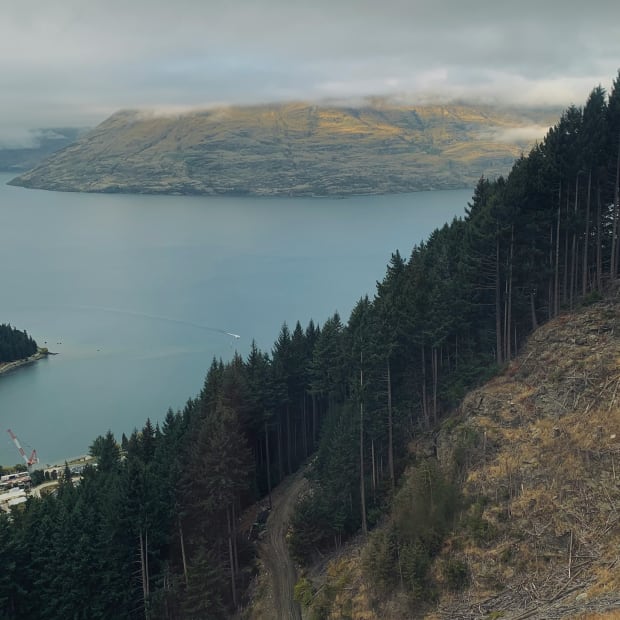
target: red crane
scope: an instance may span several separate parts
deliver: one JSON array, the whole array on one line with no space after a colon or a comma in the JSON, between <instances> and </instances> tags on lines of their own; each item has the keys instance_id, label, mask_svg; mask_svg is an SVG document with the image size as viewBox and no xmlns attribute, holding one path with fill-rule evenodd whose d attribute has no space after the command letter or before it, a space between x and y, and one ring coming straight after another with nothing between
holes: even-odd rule
<instances>
[{"instance_id":1,"label":"red crane","mask_svg":"<svg viewBox=\"0 0 620 620\"><path fill-rule=\"evenodd\" d=\"M31 454L29 458L28 458L17 437L9 428L7 431L16 447L24 460L29 470L35 464L40 463L35 450L33 449Z\"/></svg>"}]
</instances>

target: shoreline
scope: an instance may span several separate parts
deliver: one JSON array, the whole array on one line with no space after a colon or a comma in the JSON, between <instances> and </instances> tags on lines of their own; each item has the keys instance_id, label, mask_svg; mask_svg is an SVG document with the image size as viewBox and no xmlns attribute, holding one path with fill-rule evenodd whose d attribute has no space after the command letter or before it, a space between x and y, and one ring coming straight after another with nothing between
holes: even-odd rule
<instances>
[{"instance_id":1,"label":"shoreline","mask_svg":"<svg viewBox=\"0 0 620 620\"><path fill-rule=\"evenodd\" d=\"M0 376L13 370L20 367L31 364L41 359L46 358L50 354L47 350L39 348L37 352L29 357L14 361L0 364Z\"/></svg>"}]
</instances>

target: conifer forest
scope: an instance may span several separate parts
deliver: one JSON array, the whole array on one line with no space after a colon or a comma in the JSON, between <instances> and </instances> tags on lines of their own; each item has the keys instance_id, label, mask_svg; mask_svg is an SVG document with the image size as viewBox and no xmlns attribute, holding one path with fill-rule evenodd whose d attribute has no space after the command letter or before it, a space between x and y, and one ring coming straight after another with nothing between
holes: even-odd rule
<instances>
[{"instance_id":1,"label":"conifer forest","mask_svg":"<svg viewBox=\"0 0 620 620\"><path fill-rule=\"evenodd\" d=\"M25 331L21 331L7 324L0 324L0 364L7 363L26 358L37 352L37 344Z\"/></svg>"},{"instance_id":2,"label":"conifer forest","mask_svg":"<svg viewBox=\"0 0 620 620\"><path fill-rule=\"evenodd\" d=\"M230 617L242 601L252 575L254 547L238 526L243 509L268 496L279 481L305 466L311 489L297 506L292 523L291 549L299 562L310 562L317 552L333 549L355 534L372 530L392 501L408 501L398 487L408 459L407 444L418 434L434 428L471 388L492 375L517 354L528 335L541 323L584 302L595 300L618 275L620 198L620 72L609 93L594 87L583 107L570 106L538 145L518 159L506 178L480 178L464 217L443 226L406 256L395 250L372 298L361 297L348 318L335 314L320 324L282 326L270 352L253 346L245 359L236 353L229 362L213 359L200 392L179 411L169 410L159 425L148 420L129 437L116 438L111 432L94 440L90 452L98 458L97 468L86 468L78 485L65 475L55 495L43 496L0 518L0 619L189 619ZM423 582L425 568L458 505L457 491L434 470L437 493L431 531L412 531L404 517L390 543L412 588ZM389 567L369 565L379 579L390 583ZM0 333L0 362L4 354L4 326Z\"/></svg>"}]
</instances>

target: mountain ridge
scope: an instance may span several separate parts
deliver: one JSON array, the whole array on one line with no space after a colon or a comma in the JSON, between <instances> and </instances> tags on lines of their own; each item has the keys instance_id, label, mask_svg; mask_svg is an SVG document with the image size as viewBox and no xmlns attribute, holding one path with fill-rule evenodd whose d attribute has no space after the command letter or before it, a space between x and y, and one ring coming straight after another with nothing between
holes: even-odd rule
<instances>
[{"instance_id":1,"label":"mountain ridge","mask_svg":"<svg viewBox=\"0 0 620 620\"><path fill-rule=\"evenodd\" d=\"M472 187L481 176L495 177L508 172L516 157L532 146L535 136L541 138L555 115L541 110L513 110L464 104L409 106L375 101L360 107L322 106L300 103L212 108L168 115L145 111L122 110L112 115L89 133L45 160L32 170L12 180L11 185L65 191L184 194L330 196Z\"/></svg>"}]
</instances>

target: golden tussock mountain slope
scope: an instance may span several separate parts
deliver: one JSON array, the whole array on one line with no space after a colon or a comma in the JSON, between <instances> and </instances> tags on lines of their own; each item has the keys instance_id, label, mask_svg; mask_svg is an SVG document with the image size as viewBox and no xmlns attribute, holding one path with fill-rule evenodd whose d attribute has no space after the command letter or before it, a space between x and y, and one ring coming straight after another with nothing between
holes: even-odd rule
<instances>
[{"instance_id":1,"label":"golden tussock mountain slope","mask_svg":"<svg viewBox=\"0 0 620 620\"><path fill-rule=\"evenodd\" d=\"M444 598L440 617L482 618L481 612L503 618L569 618L581 613L620 610L620 307L617 302L605 302L556 319L538 329L504 374L467 396L458 415L439 436L438 457L443 464L454 461L455 450L460 450L459 460L463 469L463 491L468 509L456 533L447 542L439 561L459 558L469 567L470 585L462 595Z\"/></svg>"},{"instance_id":2,"label":"golden tussock mountain slope","mask_svg":"<svg viewBox=\"0 0 620 620\"><path fill-rule=\"evenodd\" d=\"M473 187L482 174L490 178L508 172L515 158L530 148L556 118L556 111L516 110L461 105L397 106L377 101L361 107L316 106L303 103L219 108L171 115L131 111L117 112L85 136L11 183L22 186L67 191L261 195L340 195Z\"/></svg>"},{"instance_id":3,"label":"golden tussock mountain slope","mask_svg":"<svg viewBox=\"0 0 620 620\"><path fill-rule=\"evenodd\" d=\"M546 619L572 618L586 620L620 618L620 300L608 300L554 319L534 332L525 347L502 374L470 393L432 441L422 438L411 446L419 464L434 451L443 471L457 480L462 492L461 509L453 530L444 540L439 554L433 559L429 574L437 600L426 604L412 603L406 591L397 591L388 598L376 591L374 581L363 569L364 548L358 540L337 557L316 582L319 589L330 591L330 618L350 617L370 620L421 617L432 619ZM459 587L455 588L453 567L459 567Z\"/></svg>"}]
</instances>

